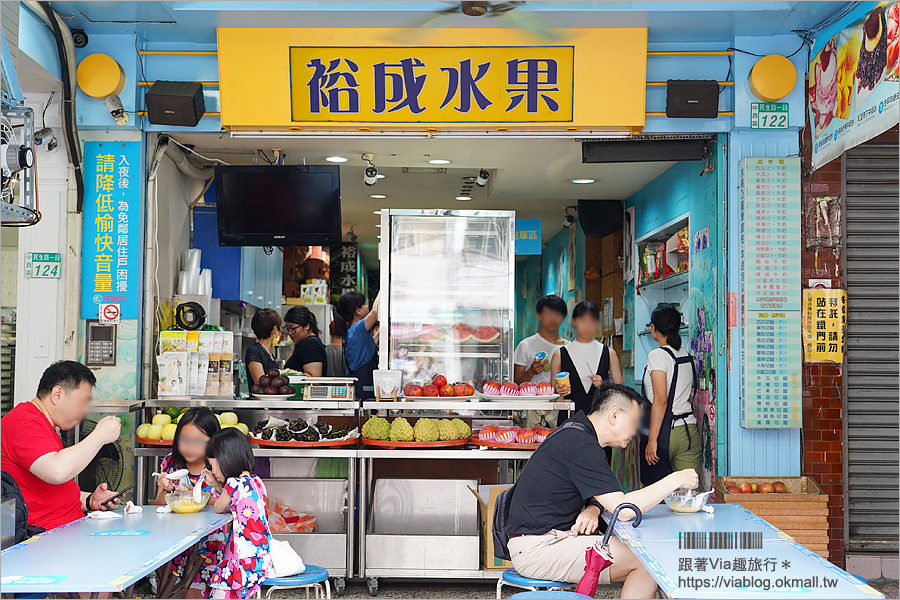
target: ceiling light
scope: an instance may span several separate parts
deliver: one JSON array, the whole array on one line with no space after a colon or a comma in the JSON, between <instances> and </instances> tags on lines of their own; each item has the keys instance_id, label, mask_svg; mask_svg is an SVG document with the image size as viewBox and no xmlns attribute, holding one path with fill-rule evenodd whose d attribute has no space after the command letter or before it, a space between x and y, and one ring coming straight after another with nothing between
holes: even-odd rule
<instances>
[{"instance_id":1,"label":"ceiling light","mask_svg":"<svg viewBox=\"0 0 900 600\"><path fill-rule=\"evenodd\" d=\"M386 177L386 175L380 174L380 173L376 175L377 180L378 179L382 179Z\"/></svg>"},{"instance_id":2,"label":"ceiling light","mask_svg":"<svg viewBox=\"0 0 900 600\"><path fill-rule=\"evenodd\" d=\"M451 160L441 159L432 159L427 162L430 164L442 165L451 163Z\"/></svg>"},{"instance_id":3,"label":"ceiling light","mask_svg":"<svg viewBox=\"0 0 900 600\"><path fill-rule=\"evenodd\" d=\"M595 179L585 178L579 178L577 179L572 179L571 178L570 183L577 184L591 184L596 182L596 180Z\"/></svg>"},{"instance_id":4,"label":"ceiling light","mask_svg":"<svg viewBox=\"0 0 900 600\"><path fill-rule=\"evenodd\" d=\"M383 237L380 235L378 235L377 234L376 239L380 239Z\"/></svg>"},{"instance_id":5,"label":"ceiling light","mask_svg":"<svg viewBox=\"0 0 900 600\"><path fill-rule=\"evenodd\" d=\"M381 210L376 210L372 212L374 213L372 214L379 215L381 214Z\"/></svg>"},{"instance_id":6,"label":"ceiling light","mask_svg":"<svg viewBox=\"0 0 900 600\"><path fill-rule=\"evenodd\" d=\"M348 159L344 157L338 156L329 156L331 157L326 157L325 160L329 162L339 163L343 163L348 161Z\"/></svg>"},{"instance_id":7,"label":"ceiling light","mask_svg":"<svg viewBox=\"0 0 900 600\"><path fill-rule=\"evenodd\" d=\"M370 198L377 199L382 199L386 198L386 195L380 194L372 194L371 193ZM380 212L376 213L376 214L380 214Z\"/></svg>"},{"instance_id":8,"label":"ceiling light","mask_svg":"<svg viewBox=\"0 0 900 600\"><path fill-rule=\"evenodd\" d=\"M461 178L466 181L475 181L477 177L473 176L465 176Z\"/></svg>"},{"instance_id":9,"label":"ceiling light","mask_svg":"<svg viewBox=\"0 0 900 600\"><path fill-rule=\"evenodd\" d=\"M381 224L376 224L375 226L376 228L380 228L382 227Z\"/></svg>"},{"instance_id":10,"label":"ceiling light","mask_svg":"<svg viewBox=\"0 0 900 600\"><path fill-rule=\"evenodd\" d=\"M454 198L458 201L467 201L472 200L472 197L468 196L458 196Z\"/></svg>"}]
</instances>

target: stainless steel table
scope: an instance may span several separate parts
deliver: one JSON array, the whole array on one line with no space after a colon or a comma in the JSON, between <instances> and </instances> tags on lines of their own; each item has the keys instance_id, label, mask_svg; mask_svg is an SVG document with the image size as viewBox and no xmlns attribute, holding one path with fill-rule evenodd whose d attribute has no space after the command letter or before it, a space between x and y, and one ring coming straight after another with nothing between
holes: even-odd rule
<instances>
[{"instance_id":1,"label":"stainless steel table","mask_svg":"<svg viewBox=\"0 0 900 600\"><path fill-rule=\"evenodd\" d=\"M230 522L231 514L216 514L210 506L194 514L158 514L155 506L145 506L143 513L105 520L91 520L84 518L36 536L27 541L8 548L0 553L3 567L0 588L1 593L91 593L94 597L105 592L131 594L131 588L139 580L164 565L209 534Z\"/></svg>"}]
</instances>

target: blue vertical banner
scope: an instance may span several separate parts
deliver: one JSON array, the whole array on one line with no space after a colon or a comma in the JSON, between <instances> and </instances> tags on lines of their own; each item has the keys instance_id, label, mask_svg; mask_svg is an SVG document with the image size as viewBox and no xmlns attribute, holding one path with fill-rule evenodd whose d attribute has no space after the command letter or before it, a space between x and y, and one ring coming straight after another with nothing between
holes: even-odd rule
<instances>
[{"instance_id":1,"label":"blue vertical banner","mask_svg":"<svg viewBox=\"0 0 900 600\"><path fill-rule=\"evenodd\" d=\"M83 207L83 239L81 319L98 319L99 304L119 304L121 319L138 319L141 287L139 277L140 245L140 172L141 142L84 142L84 171L85 193Z\"/></svg>"},{"instance_id":2,"label":"blue vertical banner","mask_svg":"<svg viewBox=\"0 0 900 600\"><path fill-rule=\"evenodd\" d=\"M542 253L541 242L541 223L540 219L516 219L515 224L515 255L539 255Z\"/></svg>"}]
</instances>

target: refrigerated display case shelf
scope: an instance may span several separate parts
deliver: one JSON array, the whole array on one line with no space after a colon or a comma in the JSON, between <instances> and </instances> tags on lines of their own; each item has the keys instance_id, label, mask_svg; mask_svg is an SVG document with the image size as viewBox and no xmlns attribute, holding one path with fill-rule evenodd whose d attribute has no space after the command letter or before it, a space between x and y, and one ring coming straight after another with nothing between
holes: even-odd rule
<instances>
[{"instance_id":1,"label":"refrigerated display case shelf","mask_svg":"<svg viewBox=\"0 0 900 600\"><path fill-rule=\"evenodd\" d=\"M417 351L415 352L408 352L408 356L413 357L437 357L460 358L501 358L501 352L455 352L433 351Z\"/></svg>"},{"instance_id":2,"label":"refrigerated display case shelf","mask_svg":"<svg viewBox=\"0 0 900 600\"><path fill-rule=\"evenodd\" d=\"M491 411L553 410L574 410L574 402L536 402L532 401L526 402L517 402L513 400L506 402L493 402L489 401L473 402L446 401L436 400L434 401L400 401L396 402L376 401L367 401L362 403L363 410L445 410L478 411L486 412Z\"/></svg>"}]
</instances>

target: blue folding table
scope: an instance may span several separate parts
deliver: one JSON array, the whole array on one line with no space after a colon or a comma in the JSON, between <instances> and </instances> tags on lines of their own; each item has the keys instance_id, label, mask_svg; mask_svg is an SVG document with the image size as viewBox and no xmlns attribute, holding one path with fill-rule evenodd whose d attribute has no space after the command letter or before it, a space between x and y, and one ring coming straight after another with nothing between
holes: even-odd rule
<instances>
[{"instance_id":1,"label":"blue folding table","mask_svg":"<svg viewBox=\"0 0 900 600\"><path fill-rule=\"evenodd\" d=\"M0 577L0 593L91 593L93 597L102 592L123 593L130 597L130 588L138 581L160 567L165 566L160 587L163 597L177 588L174 581L167 585L169 564L175 557L196 544L205 536L232 521L231 513L216 514L210 505L194 514L156 513L156 506L145 506L143 512L114 519L92 520L84 518L43 533L0 552L3 573Z\"/></svg>"},{"instance_id":2,"label":"blue folding table","mask_svg":"<svg viewBox=\"0 0 900 600\"><path fill-rule=\"evenodd\" d=\"M737 504L715 504L713 513L677 514L663 504L648 510L638 528L633 528L629 522L615 524L614 532L619 539L629 546L668 598L720 599L725 598L796 598L873 599L885 597L864 581L844 571L803 546L795 543L792 538ZM740 534L745 532L759 533L754 541L762 543L743 548ZM689 550L679 538L679 532L700 534L700 543L694 538ZM726 539L726 543L714 543L714 536L704 537L703 532L739 534ZM608 521L611 515L607 512L603 515Z\"/></svg>"}]
</instances>

